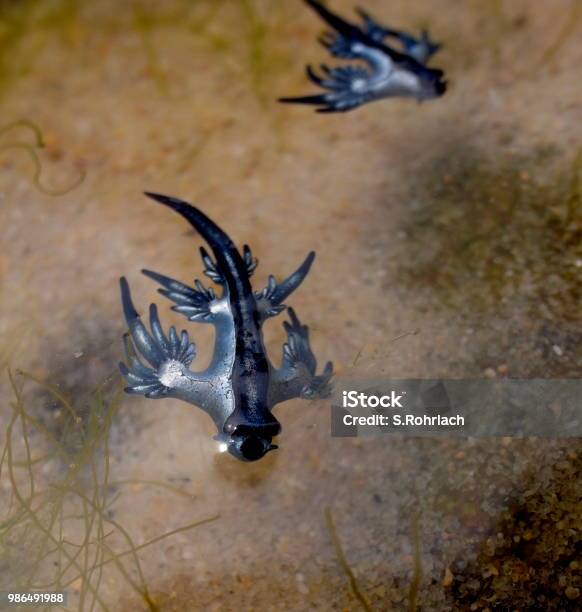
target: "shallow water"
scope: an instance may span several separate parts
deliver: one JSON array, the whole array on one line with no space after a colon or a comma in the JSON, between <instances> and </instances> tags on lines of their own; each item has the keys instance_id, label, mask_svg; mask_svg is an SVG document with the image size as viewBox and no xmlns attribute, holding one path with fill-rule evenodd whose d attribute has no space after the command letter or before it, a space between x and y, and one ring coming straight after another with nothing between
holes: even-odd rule
<instances>
[{"instance_id":1,"label":"shallow water","mask_svg":"<svg viewBox=\"0 0 582 612\"><path fill-rule=\"evenodd\" d=\"M271 273L280 278L294 270L311 248L318 256L308 279L289 301L309 327L319 361L333 359L338 375L369 377L578 377L580 372L580 128L581 94L576 74L582 58L577 3L564 0L500 2L368 2L367 9L385 21L411 28L426 26L446 45L433 64L445 68L452 84L444 98L420 105L404 100L376 103L344 115L319 116L308 108L278 106L276 97L309 91L302 66L325 59L314 38L322 28L310 11L293 1L137 2L33 0L0 4L4 17L0 41L0 85L3 123L25 119L40 127L46 147L38 151L42 172L36 183L28 149L7 146L34 142L34 132L22 125L0 134L0 276L0 363L58 386L80 411L91 389L114 374L124 331L117 286L118 276L127 275L140 311L155 299L165 322L184 326L139 270L148 267L187 282L203 273L197 252L201 242L180 219L140 195L145 190L171 194L194 202L261 260L252 282L260 289ZM160 541L139 554L151 599L161 610L404 609L485 609L485 598L504 591L491 566L514 586L513 607L526 609L528 582L513 577L514 557L540 570L534 579L548 585L548 609L576 606L569 567L572 536L560 541L558 522L571 517L570 497L567 487L579 478L578 441L526 440L330 439L328 403L291 401L276 410L284 428L279 450L256 464L243 464L216 452L211 422L199 411L173 400L151 401L124 396L110 428L110 480L133 482L112 488L111 518L126 527L137 545L183 525L218 515L215 521ZM27 380L24 403L72 453L78 444L53 396ZM115 564L109 564L98 589L110 610L157 609L137 594ZM503 545L487 557L488 538L511 539L548 503L550 520L537 522L536 541L563 543L553 557L546 549L523 554ZM353 592L324 513L330 507L338 538L366 605ZM203 363L210 358L212 335L204 326L188 325ZM264 327L270 355L278 356L284 337L280 316ZM68 467L54 459L40 475L45 485L63 478ZM1 422L8 425L13 392L3 374ZM69 609L78 609L82 580L70 586ZM2 473L0 505L7 507L12 485ZM162 481L181 488L189 497L139 481ZM31 441L34 457L46 450L39 435ZM351 3L335 0L333 6L348 16ZM123 539L112 535L113 550L125 550ZM6 572L0 590L11 588L13 575ZM127 574L137 581L135 564L127 561ZM71 537L81 537L83 526L74 524ZM101 470L105 450L96 450Z\"/></svg>"}]
</instances>

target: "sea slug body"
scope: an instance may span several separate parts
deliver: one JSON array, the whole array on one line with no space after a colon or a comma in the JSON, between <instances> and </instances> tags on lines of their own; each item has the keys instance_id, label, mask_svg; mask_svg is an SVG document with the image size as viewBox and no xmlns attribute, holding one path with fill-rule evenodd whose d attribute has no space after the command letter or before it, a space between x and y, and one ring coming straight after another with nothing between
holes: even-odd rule
<instances>
[{"instance_id":1,"label":"sea slug body","mask_svg":"<svg viewBox=\"0 0 582 612\"><path fill-rule=\"evenodd\" d=\"M312 251L296 271L279 284L272 275L261 292L253 292L249 279L258 264L247 245L241 254L226 233L197 208L179 199L147 192L150 198L173 209L187 219L209 245L215 258L211 258L204 248L200 248L206 275L223 289L220 296L197 280L192 287L158 273L147 270L142 272L161 285L160 293L174 302L173 310L196 322L214 324L216 332L214 352L209 368L200 372L192 372L189 367L196 357L196 349L185 330L179 336L173 326L164 334L155 304L150 305L150 332L144 325L133 304L126 278L120 280L123 310L130 334L126 341L127 363L120 363L120 370L127 382L126 392L153 398L177 398L199 407L213 419L218 431L216 439L234 456L243 461L256 461L276 447L271 440L281 432L281 425L272 413L274 405L296 397L312 399L329 395L333 367L329 361L320 375L316 374L317 362L310 346L308 328L301 323L293 310L288 308L290 320L283 323L288 338L283 347L282 365L277 369L268 358L262 335L262 325L269 318L279 314L287 307L282 303L302 282L311 268L315 255Z\"/></svg>"}]
</instances>

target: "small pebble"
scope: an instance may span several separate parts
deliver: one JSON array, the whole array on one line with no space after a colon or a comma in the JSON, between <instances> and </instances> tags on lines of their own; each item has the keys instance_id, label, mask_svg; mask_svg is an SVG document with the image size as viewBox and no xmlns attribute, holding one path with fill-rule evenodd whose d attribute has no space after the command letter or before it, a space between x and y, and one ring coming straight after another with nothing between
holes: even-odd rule
<instances>
[{"instance_id":1,"label":"small pebble","mask_svg":"<svg viewBox=\"0 0 582 612\"><path fill-rule=\"evenodd\" d=\"M305 583L301 582L297 584L297 589L302 595L306 595L309 594L309 589Z\"/></svg>"},{"instance_id":2,"label":"small pebble","mask_svg":"<svg viewBox=\"0 0 582 612\"><path fill-rule=\"evenodd\" d=\"M580 595L580 590L577 588L572 586L568 586L565 590L565 594L568 599L573 600L577 599Z\"/></svg>"},{"instance_id":3,"label":"small pebble","mask_svg":"<svg viewBox=\"0 0 582 612\"><path fill-rule=\"evenodd\" d=\"M442 582L442 586L446 588L451 586L452 585L454 580L454 576L449 567L448 566L445 570L444 576Z\"/></svg>"},{"instance_id":4,"label":"small pebble","mask_svg":"<svg viewBox=\"0 0 582 612\"><path fill-rule=\"evenodd\" d=\"M295 576L297 584L297 588L300 593L304 595L308 594L309 590L306 584L305 583L305 578L303 574L298 572Z\"/></svg>"}]
</instances>

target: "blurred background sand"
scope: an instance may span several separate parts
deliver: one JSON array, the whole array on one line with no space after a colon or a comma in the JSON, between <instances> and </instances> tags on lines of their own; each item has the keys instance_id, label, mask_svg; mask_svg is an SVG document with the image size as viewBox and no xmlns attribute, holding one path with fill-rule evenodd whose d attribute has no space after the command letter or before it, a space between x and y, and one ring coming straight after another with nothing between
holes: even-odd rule
<instances>
[{"instance_id":1,"label":"blurred background sand","mask_svg":"<svg viewBox=\"0 0 582 612\"><path fill-rule=\"evenodd\" d=\"M261 289L270 273L280 278L294 270L311 248L318 252L311 274L289 302L312 331L313 348L321 362L333 359L338 375L402 377L571 377L580 375L581 166L580 5L575 1L368 1L365 7L382 22L416 32L425 26L444 47L431 64L445 70L451 86L444 98L421 104L401 99L372 104L344 115L320 116L308 108L277 105L277 96L310 93L303 65L328 60L315 40L323 25L301 2L265 0L144 2L33 0L0 4L3 17L0 57L2 124L26 118L40 127L45 140L40 181L46 190L64 190L84 175L83 183L58 198L43 193L33 181L34 169L27 151L3 146L34 139L23 126L0 134L0 358L3 368L22 369L56 385L71 398L82 397L117 368L124 332L116 280L126 274L141 312L154 300L161 306L162 322L186 327L198 346L200 363L211 356L211 331L177 318L139 270L147 267L187 282L201 275L200 240L181 219L140 195L146 189L195 202L241 245L248 242L260 263L252 282ZM419 610L486 609L491 594L524 610L536 584L548 593L547 609L577 609L570 557L572 542L572 489L579 476L579 442L551 440L331 440L327 403L290 402L276 410L284 428L279 450L254 466L217 454L210 421L199 411L177 401L125 397L112 427L110 452L116 477L181 482L192 498L177 498L144 486L123 490L112 509L138 543L179 525L219 513L218 521L164 541L141 555L148 587L162 610L358 609L324 521L323 508L330 505L346 556L372 609L411 609L410 585L417 580ZM139 610L144 605L113 571L100 587L112 610ZM517 552L510 544L533 516L544 507L534 541L563 546L557 553L535 548ZM284 337L280 317L265 325L270 354L278 361ZM57 423L49 397L27 387L34 411ZM353 3L335 0L332 6L348 18ZM12 393L3 373L0 390L4 403Z\"/></svg>"}]
</instances>

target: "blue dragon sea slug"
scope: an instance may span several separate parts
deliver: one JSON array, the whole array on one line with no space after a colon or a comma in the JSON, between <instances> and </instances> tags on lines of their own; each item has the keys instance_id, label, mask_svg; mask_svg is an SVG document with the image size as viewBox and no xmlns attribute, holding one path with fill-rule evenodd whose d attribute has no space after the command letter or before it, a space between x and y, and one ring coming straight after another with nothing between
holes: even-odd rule
<instances>
[{"instance_id":1,"label":"blue dragon sea slug","mask_svg":"<svg viewBox=\"0 0 582 612\"><path fill-rule=\"evenodd\" d=\"M364 32L374 40L382 44L386 38L391 38L399 43L402 52L413 58L418 62L425 65L431 57L442 47L442 44L437 43L430 38L428 31L422 29L420 38L415 37L409 33L380 25L370 14L360 8L355 11L362 17ZM322 43L327 46L326 41L329 37L322 38Z\"/></svg>"},{"instance_id":2,"label":"blue dragon sea slug","mask_svg":"<svg viewBox=\"0 0 582 612\"><path fill-rule=\"evenodd\" d=\"M192 287L158 273L147 270L141 271L162 286L159 292L174 302L173 310L196 322L213 324L216 331L214 353L209 367L200 373L189 369L196 356L196 347L185 330L179 336L174 327L164 334L155 303L150 306L150 331L144 324L133 305L127 280L120 278L123 311L130 332L126 342L126 363L120 363L120 370L127 382L126 392L152 398L177 398L199 407L213 419L218 431L216 438L234 457L244 461L256 461L276 447L271 440L281 432L281 425L271 411L276 404L298 397L312 399L329 395L333 367L329 361L320 375L316 375L317 363L310 346L308 328L302 324L292 309L288 309L290 320L284 323L288 341L283 345L282 367L276 368L268 358L262 336L262 325L269 318L279 314L287 307L282 303L302 282L311 268L315 255L312 251L296 271L279 284L271 275L265 288L257 293L253 291L249 280L257 265L248 246L244 245L242 255L227 234L197 208L181 200L159 194L145 193L152 199L171 208L186 218L208 244L214 256L214 261L204 248L200 248L206 275L221 288L220 296L197 280Z\"/></svg>"},{"instance_id":3,"label":"blue dragon sea slug","mask_svg":"<svg viewBox=\"0 0 582 612\"><path fill-rule=\"evenodd\" d=\"M361 27L348 22L333 13L316 0L304 0L334 31L323 35L319 40L329 51L333 57L351 60L359 60L367 64L367 68L353 65L340 66L333 68L321 65L323 76L318 75L311 67L307 67L308 78L314 83L328 91L320 94L296 97L279 98L280 102L289 103L310 104L318 106L317 113L346 112L369 102L394 97L409 97L421 101L439 97L446 92L446 81L442 80L443 70L429 68L426 64L430 58L441 46L431 40L427 32L423 31L418 39L408 33L380 26L369 14L359 9L363 22ZM393 49L385 42L387 38L395 40L402 50Z\"/></svg>"}]
</instances>

